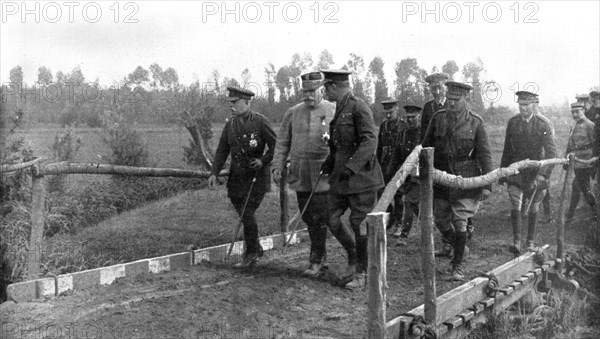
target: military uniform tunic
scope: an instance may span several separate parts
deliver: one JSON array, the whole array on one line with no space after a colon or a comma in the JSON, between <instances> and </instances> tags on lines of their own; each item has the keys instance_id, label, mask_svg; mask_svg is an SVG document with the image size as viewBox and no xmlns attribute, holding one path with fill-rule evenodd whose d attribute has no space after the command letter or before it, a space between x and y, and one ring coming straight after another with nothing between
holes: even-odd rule
<instances>
[{"instance_id":1,"label":"military uniform tunic","mask_svg":"<svg viewBox=\"0 0 600 339\"><path fill-rule=\"evenodd\" d=\"M387 183L395 173L390 173L389 168L393 160L394 151L396 146L398 137L408 126L406 122L398 117L382 122L379 129L377 149L376 154L384 175L384 182Z\"/></svg>"},{"instance_id":2,"label":"military uniform tunic","mask_svg":"<svg viewBox=\"0 0 600 339\"><path fill-rule=\"evenodd\" d=\"M446 100L442 106L437 102L435 100L431 100L424 105L421 117L421 132L420 139L422 143L426 132L430 122L435 112L439 111L439 110L447 108L447 102Z\"/></svg>"},{"instance_id":3,"label":"military uniform tunic","mask_svg":"<svg viewBox=\"0 0 600 339\"><path fill-rule=\"evenodd\" d=\"M527 159L534 160L538 160L555 158L557 154L553 125L547 118L540 114L534 114L528 123L521 115L514 115L509 121L507 125L504 148L501 160L501 167L506 167L513 163ZM514 185L519 187L523 190L527 190L535 179L536 175L540 174L549 179L554 166L550 165L539 169L528 169L524 170L519 174L508 178L509 185Z\"/></svg>"},{"instance_id":4,"label":"military uniform tunic","mask_svg":"<svg viewBox=\"0 0 600 339\"><path fill-rule=\"evenodd\" d=\"M491 153L487 133L484 127L483 119L478 115L470 111L454 114L448 113L445 108L434 114L423 140L423 147L435 147L434 168L463 177L475 177L492 171ZM455 200L465 198L479 199L481 189L464 190L452 189L439 185L433 185L436 198ZM491 185L485 188L491 189Z\"/></svg>"},{"instance_id":5,"label":"military uniform tunic","mask_svg":"<svg viewBox=\"0 0 600 339\"><path fill-rule=\"evenodd\" d=\"M227 184L228 197L246 197L252 181L256 174L256 181L252 190L253 195L270 191L270 176L269 165L273 157L276 140L276 136L263 115L251 111L228 120L223 130L216 152L212 174L217 175L224 165L228 155L231 155L230 173ZM257 172L250 168L250 160L255 158L260 159L264 166Z\"/></svg>"},{"instance_id":6,"label":"military uniform tunic","mask_svg":"<svg viewBox=\"0 0 600 339\"><path fill-rule=\"evenodd\" d=\"M330 153L326 161L326 166L332 168L332 173L329 180L331 193L338 194L353 194L368 191L375 191L384 186L382 171L376 158L377 134L371 110L364 101L348 93L339 103L333 120L330 124L330 133L331 137L329 141ZM349 179L340 176L344 167L350 169L353 174Z\"/></svg>"}]
</instances>

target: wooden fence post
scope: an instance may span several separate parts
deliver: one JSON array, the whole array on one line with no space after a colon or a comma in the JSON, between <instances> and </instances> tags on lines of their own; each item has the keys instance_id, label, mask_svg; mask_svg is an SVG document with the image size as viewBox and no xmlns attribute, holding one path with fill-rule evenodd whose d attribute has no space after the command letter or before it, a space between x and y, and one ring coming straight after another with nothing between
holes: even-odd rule
<instances>
[{"instance_id":1,"label":"wooden fence post","mask_svg":"<svg viewBox=\"0 0 600 339\"><path fill-rule=\"evenodd\" d=\"M424 315L425 321L435 327L437 323L437 306L436 295L435 272L434 244L433 231L433 178L434 148L429 147L423 149L420 155L420 206L419 221L421 228L422 265L423 269L424 293Z\"/></svg>"},{"instance_id":2,"label":"wooden fence post","mask_svg":"<svg viewBox=\"0 0 600 339\"><path fill-rule=\"evenodd\" d=\"M39 174L39 165L35 165L32 169L32 200L31 223L31 231L28 255L27 264L27 271L28 279L34 279L38 278L42 253L43 243L43 235L45 219L46 184L45 177Z\"/></svg>"},{"instance_id":3,"label":"wooden fence post","mask_svg":"<svg viewBox=\"0 0 600 339\"><path fill-rule=\"evenodd\" d=\"M559 204L559 221L557 225L557 233L556 237L557 243L557 252L556 271L560 274L562 270L564 257L563 253L564 245L564 237L565 215L564 206L566 198L568 188L568 184L574 167L574 159L570 154L568 157L569 161L567 171L565 175L565 179L562 190L561 194L561 198Z\"/></svg>"},{"instance_id":4,"label":"wooden fence post","mask_svg":"<svg viewBox=\"0 0 600 339\"><path fill-rule=\"evenodd\" d=\"M387 287L386 274L387 257L386 250L386 226L389 221L389 214L386 212L369 213L366 220L367 224L368 244L368 261L367 280L368 295L367 310L367 338L372 339L383 339L385 335L386 315L386 291Z\"/></svg>"},{"instance_id":5,"label":"wooden fence post","mask_svg":"<svg viewBox=\"0 0 600 339\"><path fill-rule=\"evenodd\" d=\"M282 233L286 233L289 229L288 225L289 221L289 198L287 192L287 167L282 170L280 183L279 187L281 215L280 223L281 231Z\"/></svg>"}]
</instances>

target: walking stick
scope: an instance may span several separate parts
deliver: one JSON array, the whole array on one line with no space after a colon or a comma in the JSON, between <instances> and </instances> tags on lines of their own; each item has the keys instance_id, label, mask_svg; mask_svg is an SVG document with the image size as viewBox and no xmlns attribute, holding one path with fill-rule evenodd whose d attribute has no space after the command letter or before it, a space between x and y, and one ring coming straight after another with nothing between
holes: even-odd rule
<instances>
[{"instance_id":1,"label":"walking stick","mask_svg":"<svg viewBox=\"0 0 600 339\"><path fill-rule=\"evenodd\" d=\"M309 196L295 223L293 225L292 230L288 238L284 237L284 242L283 247L285 247L290 244L289 243L295 234L296 230L297 227L302 219L302 217L306 210L315 191L316 190L321 179L324 171L320 170L318 178L312 190L311 191Z\"/></svg>"},{"instance_id":2,"label":"walking stick","mask_svg":"<svg viewBox=\"0 0 600 339\"><path fill-rule=\"evenodd\" d=\"M536 186L531 196L524 212L524 215L527 215L533 201L538 190L539 185L537 186Z\"/></svg>"},{"instance_id":3,"label":"walking stick","mask_svg":"<svg viewBox=\"0 0 600 339\"><path fill-rule=\"evenodd\" d=\"M231 243L226 256L225 261L228 261L232 251L234 245L242 225L243 217L254 185L258 174L257 170L251 183L250 188L247 195L244 203L243 208L240 214L238 223Z\"/></svg>"}]
</instances>

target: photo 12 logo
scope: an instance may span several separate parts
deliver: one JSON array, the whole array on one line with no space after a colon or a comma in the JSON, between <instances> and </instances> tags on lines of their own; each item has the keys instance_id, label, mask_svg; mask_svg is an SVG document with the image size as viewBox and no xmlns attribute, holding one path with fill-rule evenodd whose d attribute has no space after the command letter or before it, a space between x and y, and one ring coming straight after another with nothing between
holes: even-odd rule
<instances>
[{"instance_id":1,"label":"photo 12 logo","mask_svg":"<svg viewBox=\"0 0 600 339\"><path fill-rule=\"evenodd\" d=\"M20 2L12 1L1 2L0 11L1 23L74 23L79 22L96 23L104 18L110 20L115 23L138 23L139 5L135 2L79 2L75 1L61 2L50 2L24 1Z\"/></svg>"},{"instance_id":2,"label":"photo 12 logo","mask_svg":"<svg viewBox=\"0 0 600 339\"><path fill-rule=\"evenodd\" d=\"M302 21L306 23L311 21L315 23L339 23L337 16L340 9L336 2L278 2L274 1L264 2L250 2L228 1L216 2L204 1L202 4L202 23L255 23L264 22L273 23L278 22L297 23Z\"/></svg>"},{"instance_id":3,"label":"photo 12 logo","mask_svg":"<svg viewBox=\"0 0 600 339\"><path fill-rule=\"evenodd\" d=\"M540 9L536 2L480 2L476 1L458 2L452 2L428 1L416 2L406 1L402 3L402 22L405 23L430 23L435 22L454 23L465 22L472 23L479 22L496 23L504 19L507 23L510 19L515 23L539 23L537 16Z\"/></svg>"}]
</instances>

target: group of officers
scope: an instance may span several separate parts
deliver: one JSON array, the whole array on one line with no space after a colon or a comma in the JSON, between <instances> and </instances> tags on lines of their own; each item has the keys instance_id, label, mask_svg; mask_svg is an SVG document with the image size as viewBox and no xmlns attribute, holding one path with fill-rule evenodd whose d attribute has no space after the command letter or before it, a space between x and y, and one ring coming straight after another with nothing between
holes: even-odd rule
<instances>
[{"instance_id":1,"label":"group of officers","mask_svg":"<svg viewBox=\"0 0 600 339\"><path fill-rule=\"evenodd\" d=\"M233 115L226 123L220 138L211 175L207 184L213 189L218 181L217 176L231 155L230 172L227 183L228 197L240 216L244 229L245 251L242 261L233 266L244 270L253 267L263 253L258 237L258 227L254 214L270 187L271 180L282 185L282 172L287 171L287 182L296 194L303 221L307 224L310 241L309 267L303 273L309 276L320 276L327 268L326 238L328 229L345 249L347 256L347 267L339 280L348 289L362 288L365 284L367 264L367 237L360 234L360 224L374 207L383 188L395 174L416 145L435 148L433 167L451 174L466 177L476 177L492 171L492 160L488 136L482 118L471 110L471 85L450 81L446 73L435 73L425 78L434 99L421 106L405 105L406 121L399 117L397 100L382 101L386 119L377 130L369 105L351 93L349 77L351 72L344 70L323 70L301 74L302 102L286 110L278 136L274 133L265 117L249 108L253 93L245 89L230 87L227 99ZM446 279L460 281L466 279L462 261L468 252L466 244L472 233L472 220L481 202L491 195L491 185L475 189L455 189L435 184L434 189L434 223L441 232L442 246L435 254L452 259ZM538 111L538 94L520 90L517 94L520 114L514 116L508 121L501 168L524 159L539 160L558 157L553 124ZM511 221L515 241L508 249L515 254L521 253L521 219L527 219L526 249L533 250L539 206L548 190L549 177L553 169L551 165L536 169L523 170L517 175L501 179L500 184L506 183L511 205ZM600 149L597 145L599 129L585 116L600 117L600 94L593 91L590 95L593 108L578 102L570 106L574 123L566 153L575 153L579 159L588 159L598 155ZM417 178L409 177L398 191L390 208L390 225L399 245L405 245L415 216L419 214L419 184ZM595 201L590 191L590 178L594 172L592 165L579 163L576 168L572 199L567 218L572 220L581 192L594 211ZM340 219L349 208L349 229ZM527 200L529 209L526 218L521 214Z\"/></svg>"}]
</instances>

